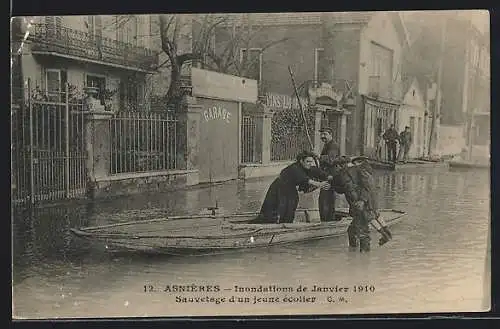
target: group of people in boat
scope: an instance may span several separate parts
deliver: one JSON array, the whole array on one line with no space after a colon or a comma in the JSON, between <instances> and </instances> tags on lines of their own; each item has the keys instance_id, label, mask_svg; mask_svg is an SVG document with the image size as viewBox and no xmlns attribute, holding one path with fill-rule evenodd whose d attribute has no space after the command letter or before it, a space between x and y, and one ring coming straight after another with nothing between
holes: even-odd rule
<instances>
[{"instance_id":1,"label":"group of people in boat","mask_svg":"<svg viewBox=\"0 0 500 329\"><path fill-rule=\"evenodd\" d=\"M371 166L362 159L352 160L345 156L340 155L340 149L333 139L333 131L329 128L325 128L320 131L320 137L324 145L319 156L309 151L304 151L297 155L295 162L283 169L279 175L269 187L262 205L259 216L253 221L260 223L290 223L294 221L295 214L299 201L299 192L308 193L320 188L318 203L321 222L340 220L335 211L335 201L337 193L344 194L349 206L349 214L353 218L348 228L348 239L350 248L359 248L362 253L370 250L370 240L369 227L371 223L382 235L379 244L384 244L391 238L391 234L385 226L380 224ZM374 221L378 221L378 225L374 225Z\"/></svg>"}]
</instances>

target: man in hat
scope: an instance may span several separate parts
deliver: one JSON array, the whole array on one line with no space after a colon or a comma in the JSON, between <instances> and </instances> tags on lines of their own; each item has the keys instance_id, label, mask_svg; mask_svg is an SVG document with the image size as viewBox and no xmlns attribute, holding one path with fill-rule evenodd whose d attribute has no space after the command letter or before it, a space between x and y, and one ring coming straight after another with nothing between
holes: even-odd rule
<instances>
[{"instance_id":1,"label":"man in hat","mask_svg":"<svg viewBox=\"0 0 500 329\"><path fill-rule=\"evenodd\" d=\"M405 164L408 160L408 156L409 152L412 142L412 134L409 126L405 126L405 130L400 133L400 138L399 136L400 144L400 151L398 155L398 160L401 156L401 153L403 156L403 161Z\"/></svg>"},{"instance_id":2,"label":"man in hat","mask_svg":"<svg viewBox=\"0 0 500 329\"><path fill-rule=\"evenodd\" d=\"M356 161L352 164L349 159L345 157L339 157L332 162L333 168L333 185L337 193L343 193L349 205L349 212L353 219L348 229L349 248L357 248L359 243L360 252L366 252L370 251L370 234L369 226L371 221L377 221L379 216L371 166L365 161ZM380 224L378 229L382 236L379 242L380 246L390 240L392 236L386 227Z\"/></svg>"},{"instance_id":3,"label":"man in hat","mask_svg":"<svg viewBox=\"0 0 500 329\"><path fill-rule=\"evenodd\" d=\"M320 170L321 169L326 172L330 170L332 161L340 155L339 145L333 140L333 132L331 128L326 127L321 129L320 130L320 139L324 144L319 159ZM320 219L322 222L335 220L335 206L336 194L334 188L332 187L329 189L321 189L318 200Z\"/></svg>"},{"instance_id":4,"label":"man in hat","mask_svg":"<svg viewBox=\"0 0 500 329\"><path fill-rule=\"evenodd\" d=\"M394 129L394 124L391 124L389 128L384 132L383 137L386 143L388 154L388 161L391 162L396 162L396 155L397 143L399 139L399 135L395 128Z\"/></svg>"}]
</instances>

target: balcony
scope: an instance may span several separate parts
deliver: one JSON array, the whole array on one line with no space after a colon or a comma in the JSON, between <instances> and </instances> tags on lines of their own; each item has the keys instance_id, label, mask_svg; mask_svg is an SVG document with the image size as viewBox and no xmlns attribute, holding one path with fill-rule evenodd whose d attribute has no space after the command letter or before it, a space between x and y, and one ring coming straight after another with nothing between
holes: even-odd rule
<instances>
[{"instance_id":1,"label":"balcony","mask_svg":"<svg viewBox=\"0 0 500 329\"><path fill-rule=\"evenodd\" d=\"M134 46L130 44L111 39L98 36L85 32L64 27L50 27L44 24L35 24L27 39L32 43L32 54L54 53L65 57L92 61L128 69L132 69L149 72L154 71L158 65L158 53L146 48Z\"/></svg>"}]
</instances>

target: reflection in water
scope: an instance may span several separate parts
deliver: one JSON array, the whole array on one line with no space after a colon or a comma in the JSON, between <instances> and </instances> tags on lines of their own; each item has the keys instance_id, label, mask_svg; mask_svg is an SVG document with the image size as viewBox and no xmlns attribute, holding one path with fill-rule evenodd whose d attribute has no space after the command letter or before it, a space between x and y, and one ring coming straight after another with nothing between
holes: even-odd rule
<instances>
[{"instance_id":1,"label":"reflection in water","mask_svg":"<svg viewBox=\"0 0 500 329\"><path fill-rule=\"evenodd\" d=\"M369 255L348 252L346 238L341 237L307 243L208 257L180 257L125 255L112 255L72 236L69 228L196 212L217 202L228 211L257 211L272 178L159 194L146 194L105 202L61 208L47 208L30 211L14 209L13 228L14 278L14 314L21 317L134 316L241 314L268 314L392 312L472 311L480 309L489 298L489 275L485 270L489 221L489 176L483 172L396 173L376 175L380 207L400 209L408 212L407 219L393 228L394 240L382 248L375 246ZM145 294L142 287L147 283L158 285L186 283L220 284L230 288L234 285L278 284L282 286L313 285L373 285L377 292L369 294L348 294L349 303L332 305L326 301L327 295L317 295L321 302L313 304L258 304L241 307L210 304L186 305L174 302L175 296L167 294ZM301 197L300 207L316 207L318 191ZM339 196L338 207L346 206L344 196Z\"/></svg>"}]
</instances>

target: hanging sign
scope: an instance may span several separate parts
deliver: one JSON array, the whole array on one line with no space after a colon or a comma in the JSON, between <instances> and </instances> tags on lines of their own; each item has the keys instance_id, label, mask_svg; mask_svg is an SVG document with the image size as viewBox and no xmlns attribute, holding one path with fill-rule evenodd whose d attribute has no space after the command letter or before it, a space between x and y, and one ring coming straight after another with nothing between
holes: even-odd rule
<instances>
[{"instance_id":1,"label":"hanging sign","mask_svg":"<svg viewBox=\"0 0 500 329\"><path fill-rule=\"evenodd\" d=\"M300 109L298 102L296 97L292 97L288 95L279 94L271 93L266 93L265 98L265 104L267 107L279 109ZM306 108L308 103L306 99L301 98L302 107Z\"/></svg>"}]
</instances>

